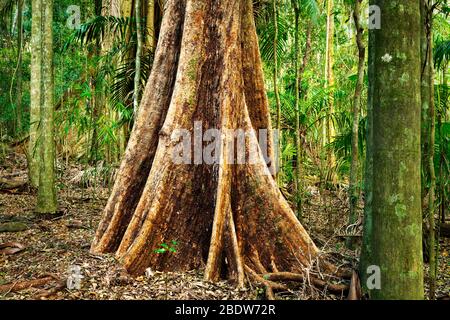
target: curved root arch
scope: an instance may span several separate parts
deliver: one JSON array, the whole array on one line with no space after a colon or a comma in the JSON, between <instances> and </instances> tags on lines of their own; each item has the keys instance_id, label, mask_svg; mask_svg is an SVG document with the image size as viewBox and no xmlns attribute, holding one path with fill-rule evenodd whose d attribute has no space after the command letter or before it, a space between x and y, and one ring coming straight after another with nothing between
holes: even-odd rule
<instances>
[{"instance_id":1,"label":"curved root arch","mask_svg":"<svg viewBox=\"0 0 450 320\"><path fill-rule=\"evenodd\" d=\"M98 253L114 252L130 273L143 273L147 267L160 270L186 270L204 267L206 280L216 280L223 277L234 279L240 286L244 284L245 275L257 280L260 274L286 272L298 274L311 267L319 252L279 191L265 158L273 160L273 150L270 139L265 156L259 147L256 130L267 129L269 137L271 124L252 10L252 1L188 0L167 0L159 43L151 76L148 82L134 129L114 187L90 251ZM177 129L186 129L194 136L191 145L199 147L194 133L212 128L221 130L218 155L220 163L208 164L198 160L197 147L191 153L193 164L177 164L172 160L179 144L172 136ZM232 130L240 129L247 133L244 141L247 161L252 156L256 163L233 164L230 159L236 160L236 137ZM176 252L154 253L161 244L177 241ZM200 147L206 147L210 142L201 141Z\"/></svg>"}]
</instances>

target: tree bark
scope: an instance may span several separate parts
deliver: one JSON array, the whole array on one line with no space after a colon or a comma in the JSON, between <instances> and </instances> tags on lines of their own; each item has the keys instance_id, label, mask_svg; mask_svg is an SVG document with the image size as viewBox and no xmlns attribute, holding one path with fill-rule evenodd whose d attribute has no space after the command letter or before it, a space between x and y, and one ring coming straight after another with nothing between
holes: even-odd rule
<instances>
[{"instance_id":1,"label":"tree bark","mask_svg":"<svg viewBox=\"0 0 450 320\"><path fill-rule=\"evenodd\" d=\"M383 27L374 31L373 56L375 67L369 77L373 102L373 167L372 186L373 190L372 209L372 264L379 266L381 271L381 289L375 289L370 292L373 299L424 299L423 282L422 227L420 178L420 78L420 42L420 11L419 2L403 1L389 2L378 0L371 3L379 6L383 13Z\"/></svg>"},{"instance_id":2,"label":"tree bark","mask_svg":"<svg viewBox=\"0 0 450 320\"><path fill-rule=\"evenodd\" d=\"M37 188L39 184L39 172L40 154L37 149L38 131L40 120L41 90L41 36L42 38L41 27L42 20L41 13L41 0L32 0L32 26L31 49L31 69L30 92L30 137L27 157L28 163L28 168L30 184L35 188Z\"/></svg>"},{"instance_id":3,"label":"tree bark","mask_svg":"<svg viewBox=\"0 0 450 320\"><path fill-rule=\"evenodd\" d=\"M41 57L41 95L39 139L38 143L41 160L40 165L38 194L36 211L40 213L51 214L56 212L57 208L55 181L55 150L54 127L54 90L53 67L53 0L41 1L41 15L42 19L41 30L42 34L41 39L42 43L41 46L42 50Z\"/></svg>"},{"instance_id":4,"label":"tree bark","mask_svg":"<svg viewBox=\"0 0 450 320\"><path fill-rule=\"evenodd\" d=\"M280 192L268 166L265 162L262 149L258 142L256 129L270 129L270 119L252 11L252 1L183 0L167 0L153 68L140 108L139 115L115 184L91 248L93 253L114 252L128 271L134 274L143 273L147 267L158 270L187 270L205 267L205 278L212 281L225 277L235 280L242 287L247 270L257 273L284 271L302 273L303 269L312 265L319 252ZM186 129L191 133L198 129L205 131L212 128L220 129L221 133L214 142L220 145L215 154L219 161L209 164L198 159L197 149L194 147L194 164L178 164L173 161L173 154L178 151L178 140L174 141L173 134L178 129ZM237 139L229 129L241 129L247 133L245 139L246 161L252 155L257 162L236 164L236 155L233 146ZM177 242L176 252L158 254L154 252L162 243ZM209 141L197 141L194 135L194 146L206 147ZM267 157L274 161L270 143ZM327 263L323 267L332 269Z\"/></svg>"}]
</instances>

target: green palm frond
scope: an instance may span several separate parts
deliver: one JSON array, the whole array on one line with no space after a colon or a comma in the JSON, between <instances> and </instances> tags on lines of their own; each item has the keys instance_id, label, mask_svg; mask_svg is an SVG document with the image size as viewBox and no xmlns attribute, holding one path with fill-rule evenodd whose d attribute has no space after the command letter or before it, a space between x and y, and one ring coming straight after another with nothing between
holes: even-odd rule
<instances>
[{"instance_id":1,"label":"green palm frond","mask_svg":"<svg viewBox=\"0 0 450 320\"><path fill-rule=\"evenodd\" d=\"M444 61L449 61L450 59L450 40L442 40L438 42L437 42L434 49L434 55L433 53L435 68L439 69Z\"/></svg>"},{"instance_id":2,"label":"green palm frond","mask_svg":"<svg viewBox=\"0 0 450 320\"><path fill-rule=\"evenodd\" d=\"M273 65L274 49L275 28L275 24L273 20L269 17L265 16L261 16L257 21L258 34L260 35L260 40L259 38L261 56L262 60L269 66ZM279 15L278 19L278 30L277 53L278 60L281 61L282 59L287 53L289 49L288 43L289 29L289 22L284 15Z\"/></svg>"},{"instance_id":3,"label":"green palm frond","mask_svg":"<svg viewBox=\"0 0 450 320\"><path fill-rule=\"evenodd\" d=\"M66 50L67 48L75 43L87 44L96 41L103 42L106 36L111 35L120 42L128 42L127 36L131 35L131 39L135 32L135 27L134 18L125 17L103 16L97 16L88 22L83 24L77 29L74 32L71 37L67 40L62 49L62 51Z\"/></svg>"},{"instance_id":4,"label":"green palm frond","mask_svg":"<svg viewBox=\"0 0 450 320\"><path fill-rule=\"evenodd\" d=\"M320 15L320 8L318 2L315 0L292 0L298 2L300 10L304 17L316 23L318 18Z\"/></svg>"},{"instance_id":5,"label":"green palm frond","mask_svg":"<svg viewBox=\"0 0 450 320\"><path fill-rule=\"evenodd\" d=\"M333 141L328 146L333 149L336 154L341 157L345 157L349 155L351 150L352 130L351 123L340 133L335 136ZM366 122L366 117L362 117L359 122L358 133L358 152L361 157L363 156L364 148L365 144Z\"/></svg>"},{"instance_id":6,"label":"green palm frond","mask_svg":"<svg viewBox=\"0 0 450 320\"><path fill-rule=\"evenodd\" d=\"M135 64L134 59L128 59L121 65L115 70L115 74L113 77L113 83L110 89L111 95L111 100L113 103L113 105L124 106L127 108L131 108L131 99L133 92L134 86ZM142 57L141 64L141 88L143 88L150 74L153 61L153 54L151 53Z\"/></svg>"}]
</instances>

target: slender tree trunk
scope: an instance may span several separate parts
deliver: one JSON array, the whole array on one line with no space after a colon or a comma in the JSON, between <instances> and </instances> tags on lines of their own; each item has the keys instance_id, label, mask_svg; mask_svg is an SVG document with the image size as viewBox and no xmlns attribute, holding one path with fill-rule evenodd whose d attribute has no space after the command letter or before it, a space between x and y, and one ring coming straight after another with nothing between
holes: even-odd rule
<instances>
[{"instance_id":1,"label":"slender tree trunk","mask_svg":"<svg viewBox=\"0 0 450 320\"><path fill-rule=\"evenodd\" d=\"M144 2L144 6L146 10L146 31L145 36L143 42L144 42L143 47L147 47L148 50L154 51L157 42L156 35L156 14L158 3L154 3L158 0L148 0L150 1Z\"/></svg>"},{"instance_id":2,"label":"slender tree trunk","mask_svg":"<svg viewBox=\"0 0 450 320\"><path fill-rule=\"evenodd\" d=\"M40 155L37 144L39 137L38 130L40 126L41 87L41 70L42 52L41 47L42 37L41 26L42 22L41 9L41 0L32 0L32 26L31 49L31 69L30 92L30 135L27 159L28 161L28 172L30 184L35 188L37 188L39 184L39 175Z\"/></svg>"},{"instance_id":3,"label":"slender tree trunk","mask_svg":"<svg viewBox=\"0 0 450 320\"><path fill-rule=\"evenodd\" d=\"M300 103L299 105L300 98L301 84L303 73L306 67L309 57L311 46L311 23L308 23L307 30L305 51L303 57L303 61L301 66L299 60L300 58L299 53L300 49L299 40L299 27L300 9L296 1L292 1L294 9L295 27L295 56L294 60L295 74L295 105L296 119L295 132L296 156L295 179L295 193L297 217L301 220L302 218L302 193L303 193L301 177L302 147L300 121Z\"/></svg>"},{"instance_id":4,"label":"slender tree trunk","mask_svg":"<svg viewBox=\"0 0 450 320\"><path fill-rule=\"evenodd\" d=\"M295 105L296 121L295 128L296 150L296 157L295 180L295 199L297 216L300 221L302 217L302 203L301 194L302 190L300 177L301 175L301 152L300 129L300 119L299 100L300 96L299 92L300 88L299 73L299 23L300 11L297 2L293 1L294 12L295 20L295 55L294 59L295 77Z\"/></svg>"},{"instance_id":5,"label":"slender tree trunk","mask_svg":"<svg viewBox=\"0 0 450 320\"><path fill-rule=\"evenodd\" d=\"M23 0L18 0L17 27L17 35L18 57L17 67L16 100L16 131L20 134L22 130L22 113L23 115L22 108L22 67L23 45L23 4L24 6Z\"/></svg>"},{"instance_id":6,"label":"slender tree trunk","mask_svg":"<svg viewBox=\"0 0 450 320\"><path fill-rule=\"evenodd\" d=\"M430 280L429 297L431 299L435 299L436 283L437 273L436 275L437 267L437 255L436 246L439 239L436 239L435 212L435 200L436 180L434 164L435 127L435 117L434 90L434 77L433 66L431 66L431 72L430 72L432 87L431 85L430 106L430 119L431 123L429 141L430 139L430 154L428 163L430 176L429 202L428 217L430 230L429 231L429 276ZM433 60L431 56L429 60Z\"/></svg>"},{"instance_id":7,"label":"slender tree trunk","mask_svg":"<svg viewBox=\"0 0 450 320\"><path fill-rule=\"evenodd\" d=\"M437 110L437 127L439 134L440 140L441 140L439 148L439 184L440 185L436 186L438 194L440 204L438 208L438 216L436 228L436 245L435 247L436 253L435 274L437 274L439 263L440 243L440 239L441 231L442 224L445 224L445 212L448 200L446 198L445 192L446 182L445 177L448 176L448 171L444 171L445 160L445 152L443 140L444 134L442 122L442 118L446 119L445 118L445 114L448 97L447 92L447 81L446 77L447 63L444 63L442 75L443 76L442 83L443 89L442 96L440 96L439 102L439 106L443 100L443 107Z\"/></svg>"},{"instance_id":8,"label":"slender tree trunk","mask_svg":"<svg viewBox=\"0 0 450 320\"><path fill-rule=\"evenodd\" d=\"M51 214L56 212L57 208L55 181L55 151L54 128L54 90L53 67L53 0L41 1L41 15L42 19L41 28L42 35L41 40L41 46L42 50L41 57L41 93L40 122L40 141L38 142L41 159L39 177L38 197L36 211L40 213Z\"/></svg>"},{"instance_id":9,"label":"slender tree trunk","mask_svg":"<svg viewBox=\"0 0 450 320\"><path fill-rule=\"evenodd\" d=\"M375 87L370 79L368 89L367 118L365 131L366 135L365 163L364 182L364 213L363 234L360 258L359 273L363 290L368 293L367 283L368 275L368 267L374 264L373 237L373 180L373 162L374 142L373 119L374 99ZM375 31L370 29L369 28L368 55L368 71L369 77L373 77L376 71L375 66Z\"/></svg>"},{"instance_id":10,"label":"slender tree trunk","mask_svg":"<svg viewBox=\"0 0 450 320\"><path fill-rule=\"evenodd\" d=\"M312 265L319 252L281 194L264 160L263 145L258 142L256 128L266 128L270 134L270 116L264 85L251 1L187 0L167 0L152 72L143 96L138 117L111 195L91 248L92 252L114 252L128 271L135 274L142 273L148 267L158 270L188 270L204 267L206 280L215 280L226 276L242 287L246 275L257 277L268 272L288 271L301 273L304 267ZM209 145L208 141L196 141L196 130L206 131L213 128L222 130L214 142L220 146L215 152L218 162L210 164L198 159L198 149ZM180 141L173 136L180 129L186 129L188 134L194 132L194 156L187 151L189 163L181 164L174 161L173 154L179 154ZM256 157L255 163L236 164L235 150L232 146L237 139L231 131L225 129L241 129L249 134L245 137L246 159L250 156ZM176 253L154 254L162 243L178 243ZM322 268L334 269L320 259Z\"/></svg>"},{"instance_id":11,"label":"slender tree trunk","mask_svg":"<svg viewBox=\"0 0 450 320\"><path fill-rule=\"evenodd\" d=\"M103 105L103 80L99 76L96 68L90 67L90 83L93 93L91 100L91 123L92 133L90 137L91 140L89 153L88 157L88 161L92 164L96 163L99 157L99 148L98 125L99 120ZM97 38L95 46L92 50L90 57L92 59L98 59L100 55L101 51L101 43ZM94 12L96 16L102 16L102 0L95 0L94 7Z\"/></svg>"},{"instance_id":12,"label":"slender tree trunk","mask_svg":"<svg viewBox=\"0 0 450 320\"><path fill-rule=\"evenodd\" d=\"M136 22L137 44L136 52L135 69L134 86L133 103L134 115L137 116L138 109L139 105L140 89L141 67L141 60L143 44L143 38L141 22L141 0L135 0L135 12Z\"/></svg>"},{"instance_id":13,"label":"slender tree trunk","mask_svg":"<svg viewBox=\"0 0 450 320\"><path fill-rule=\"evenodd\" d=\"M370 3L379 6L383 13L383 25L381 29L372 31L375 36L373 49L375 68L369 76L373 103L373 169L373 173L372 225L373 229L372 240L372 262L381 269L381 288L371 290L371 297L378 299L424 299L423 282L422 227L420 177L420 124L421 104L420 100L421 60L419 55L421 22L419 2L403 1L389 2L378 0Z\"/></svg>"},{"instance_id":14,"label":"slender tree trunk","mask_svg":"<svg viewBox=\"0 0 450 320\"><path fill-rule=\"evenodd\" d=\"M443 176L445 162L446 162L443 142L440 145L440 175L439 173L440 181L440 204L441 202L440 209L440 221L445 224L446 219L446 215L445 213L448 200L445 195L445 189L444 174ZM448 83L447 78L448 62L445 62L442 71L442 77L443 77L442 81L443 91L442 98L444 102L442 110L438 113L440 136L443 140L443 130L442 121L446 121L446 114L448 99L449 96L447 87Z\"/></svg>"},{"instance_id":15,"label":"slender tree trunk","mask_svg":"<svg viewBox=\"0 0 450 320\"><path fill-rule=\"evenodd\" d=\"M273 17L275 33L274 36L273 48L274 52L273 57L274 61L273 78L274 93L276 102L276 132L278 140L276 154L276 158L278 170L277 169L276 176L277 182L280 183L280 173L282 169L282 143L281 120L281 106L279 93L278 86L278 56L277 52L278 42L278 19L277 4L277 0L272 0L273 8Z\"/></svg>"},{"instance_id":16,"label":"slender tree trunk","mask_svg":"<svg viewBox=\"0 0 450 320\"><path fill-rule=\"evenodd\" d=\"M421 24L421 105L421 148L422 178L421 189L422 207L426 210L426 199L428 191L427 185L430 180L429 164L430 150L430 129L431 125L430 118L430 100L431 88L430 77L432 65L430 65L430 60L429 58L432 53L432 48L429 47L431 34L429 4L429 0L420 0Z\"/></svg>"},{"instance_id":17,"label":"slender tree trunk","mask_svg":"<svg viewBox=\"0 0 450 320\"><path fill-rule=\"evenodd\" d=\"M434 105L434 78L432 48L432 24L433 20L432 13L432 1L428 0L421 0L421 50L421 130L422 172L421 195L422 202L423 216L428 218L428 234L425 235L428 252L429 268L429 298L434 300L436 285L436 253L435 249L436 245L435 219L434 215L435 211L435 198L436 180L434 166L435 114ZM425 200L428 196L428 201Z\"/></svg>"},{"instance_id":18,"label":"slender tree trunk","mask_svg":"<svg viewBox=\"0 0 450 320\"><path fill-rule=\"evenodd\" d=\"M349 193L349 204L350 210L349 221L349 225L353 225L357 219L357 207L360 195L358 184L359 163L358 156L358 148L359 144L358 140L359 130L359 118L361 99L361 94L364 78L365 54L365 48L363 42L363 29L360 18L360 13L362 0L355 0L353 15L356 31L356 40L358 51L358 75L353 102L353 118L352 133L351 156L350 178ZM351 236L346 243L350 248L353 247L352 240Z\"/></svg>"},{"instance_id":19,"label":"slender tree trunk","mask_svg":"<svg viewBox=\"0 0 450 320\"><path fill-rule=\"evenodd\" d=\"M429 233L429 296L430 300L435 299L437 271L437 252L436 247L439 239L436 239L435 206L436 180L434 163L435 155L435 112L434 89L434 71L432 51L433 43L433 36L432 32L433 28L433 14L432 10L433 2L432 0L427 0L427 5L429 20L429 30L427 38L427 46L429 49L429 53L427 57L429 68L429 77L428 81L429 85L429 95L425 97L429 99L429 119L430 127L428 141L429 139L429 146L428 169L430 180L428 207Z\"/></svg>"},{"instance_id":20,"label":"slender tree trunk","mask_svg":"<svg viewBox=\"0 0 450 320\"><path fill-rule=\"evenodd\" d=\"M327 25L326 46L325 75L326 87L331 89L328 99L328 107L325 127L326 137L324 138L327 143L331 142L335 135L335 131L332 118L334 111L334 95L333 91L334 81L334 74L333 70L334 62L334 14L334 0L327 0ZM327 152L327 159L329 171L329 175L326 179L331 179L334 183L336 180L336 176L332 168L335 168L335 156L330 148Z\"/></svg>"}]
</instances>

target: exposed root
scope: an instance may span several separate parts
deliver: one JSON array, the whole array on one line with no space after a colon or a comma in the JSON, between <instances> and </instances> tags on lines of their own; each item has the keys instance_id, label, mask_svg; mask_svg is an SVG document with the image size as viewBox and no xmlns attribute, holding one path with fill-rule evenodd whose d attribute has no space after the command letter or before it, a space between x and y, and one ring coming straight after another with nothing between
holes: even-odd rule
<instances>
[{"instance_id":1,"label":"exposed root","mask_svg":"<svg viewBox=\"0 0 450 320\"><path fill-rule=\"evenodd\" d=\"M328 282L313 276L306 277L302 274L290 272L277 272L261 274L256 273L253 269L246 265L245 270L249 277L255 281L265 286L266 290L266 295L267 299L271 300L275 299L274 291L280 290L283 291L290 291L288 286L282 283L277 282L279 281L284 282L295 282L310 283L314 286L320 289L325 289L331 292L338 294L342 294L349 291L349 285L343 284L336 284Z\"/></svg>"},{"instance_id":2,"label":"exposed root","mask_svg":"<svg viewBox=\"0 0 450 320\"><path fill-rule=\"evenodd\" d=\"M266 296L268 300L275 300L274 290L281 290L288 291L289 289L288 287L282 284L268 280L263 277L259 275L249 267L245 264L245 269L249 276L255 281L260 283L264 285L266 289Z\"/></svg>"},{"instance_id":3,"label":"exposed root","mask_svg":"<svg viewBox=\"0 0 450 320\"><path fill-rule=\"evenodd\" d=\"M266 296L268 300L274 300L276 299L272 288L271 286L266 286Z\"/></svg>"},{"instance_id":4,"label":"exposed root","mask_svg":"<svg viewBox=\"0 0 450 320\"><path fill-rule=\"evenodd\" d=\"M1 285L0 288L0 293L4 293L15 292L35 287L39 287L44 285L54 280L59 280L58 278L53 275L49 274L42 278L38 279L31 280L19 281L13 283Z\"/></svg>"},{"instance_id":5,"label":"exposed root","mask_svg":"<svg viewBox=\"0 0 450 320\"><path fill-rule=\"evenodd\" d=\"M254 280L263 284L267 287L270 287L275 290L289 290L287 286L273 281L270 279L266 279L262 276L258 274L249 267L245 265L245 269L249 276L254 279Z\"/></svg>"},{"instance_id":6,"label":"exposed root","mask_svg":"<svg viewBox=\"0 0 450 320\"><path fill-rule=\"evenodd\" d=\"M349 285L340 284L336 284L330 283L318 278L310 276L307 280L304 275L296 273L286 272L277 272L275 273L264 274L264 278L273 281L286 281L301 282L305 282L309 280L313 285L321 289L327 289L332 292L337 293L341 293L349 290Z\"/></svg>"}]
</instances>

